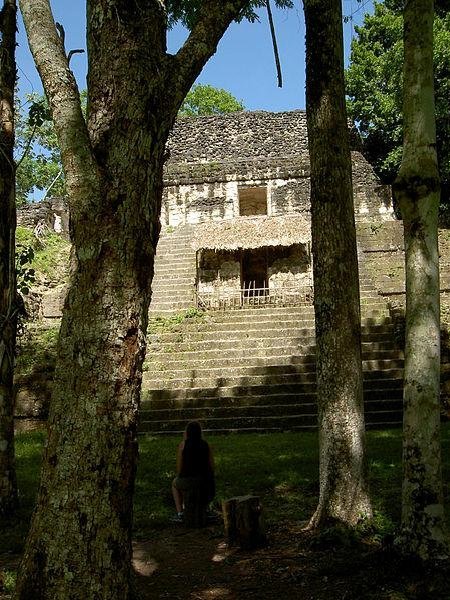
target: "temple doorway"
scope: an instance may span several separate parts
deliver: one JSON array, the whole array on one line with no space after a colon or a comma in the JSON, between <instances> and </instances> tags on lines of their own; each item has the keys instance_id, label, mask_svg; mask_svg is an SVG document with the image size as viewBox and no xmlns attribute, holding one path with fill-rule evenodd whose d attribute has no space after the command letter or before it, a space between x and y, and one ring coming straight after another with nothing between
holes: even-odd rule
<instances>
[{"instance_id":1,"label":"temple doorway","mask_svg":"<svg viewBox=\"0 0 450 600\"><path fill-rule=\"evenodd\" d=\"M267 294L268 282L268 277L267 273L268 269L267 248L253 249L243 250L242 254L241 269L241 286L244 291L244 296L258 296Z\"/></svg>"}]
</instances>

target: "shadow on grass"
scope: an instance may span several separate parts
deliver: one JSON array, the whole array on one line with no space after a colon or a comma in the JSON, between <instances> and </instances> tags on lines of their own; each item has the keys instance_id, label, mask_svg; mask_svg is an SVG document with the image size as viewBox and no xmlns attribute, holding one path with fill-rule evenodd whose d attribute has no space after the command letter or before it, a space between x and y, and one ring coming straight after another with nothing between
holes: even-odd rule
<instances>
[{"instance_id":1,"label":"shadow on grass","mask_svg":"<svg viewBox=\"0 0 450 600\"><path fill-rule=\"evenodd\" d=\"M214 451L217 468L217 501L231 496L253 493L261 497L267 521L271 524L286 520L299 521L307 520L315 509L318 496L318 441L316 433L273 433L269 434L246 434L214 437L209 439ZM175 458L179 437L140 438L140 454L134 500L134 532L137 539L151 537L152 529L166 527L174 511L170 488L175 469ZM367 435L371 490L376 516L376 524L382 534L391 531L399 521L401 501L401 431L397 429L378 431L369 431ZM0 554L19 553L23 547L37 491L41 459L45 436L42 432L30 432L17 435L17 468L20 496L20 508L14 520L1 522ZM448 502L450 498L450 423L442 426L442 447L444 491Z\"/></svg>"},{"instance_id":2,"label":"shadow on grass","mask_svg":"<svg viewBox=\"0 0 450 600\"><path fill-rule=\"evenodd\" d=\"M6 520L0 518L0 528L2 532L0 539L0 554L7 553L21 553L28 530L38 488L41 463L45 439L45 433L35 431L16 435L16 466L19 495L19 508L15 516Z\"/></svg>"}]
</instances>

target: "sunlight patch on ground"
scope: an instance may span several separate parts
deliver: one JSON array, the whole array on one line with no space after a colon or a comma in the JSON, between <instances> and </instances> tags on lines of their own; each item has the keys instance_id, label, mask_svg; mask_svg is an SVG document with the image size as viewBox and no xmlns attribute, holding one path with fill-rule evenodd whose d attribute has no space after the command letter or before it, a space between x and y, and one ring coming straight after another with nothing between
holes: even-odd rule
<instances>
[{"instance_id":1,"label":"sunlight patch on ground","mask_svg":"<svg viewBox=\"0 0 450 600\"><path fill-rule=\"evenodd\" d=\"M147 554L145 548L141 548L134 544L133 545L133 558L132 562L134 570L141 576L148 577L154 573L159 567L159 563Z\"/></svg>"},{"instance_id":2,"label":"sunlight patch on ground","mask_svg":"<svg viewBox=\"0 0 450 600\"><path fill-rule=\"evenodd\" d=\"M222 541L217 545L215 554L211 557L212 562L221 562L225 560L229 555L228 547L226 542Z\"/></svg>"},{"instance_id":3,"label":"sunlight patch on ground","mask_svg":"<svg viewBox=\"0 0 450 600\"><path fill-rule=\"evenodd\" d=\"M196 591L191 594L191 598L201 600L210 600L214 599L223 600L230 599L235 597L229 589L221 587L213 587L208 589Z\"/></svg>"}]
</instances>

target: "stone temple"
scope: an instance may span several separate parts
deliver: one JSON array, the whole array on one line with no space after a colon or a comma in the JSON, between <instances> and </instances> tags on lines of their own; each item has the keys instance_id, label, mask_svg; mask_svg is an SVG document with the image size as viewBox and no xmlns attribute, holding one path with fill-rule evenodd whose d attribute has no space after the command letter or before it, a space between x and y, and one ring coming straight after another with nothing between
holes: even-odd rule
<instances>
[{"instance_id":1,"label":"stone temple","mask_svg":"<svg viewBox=\"0 0 450 600\"><path fill-rule=\"evenodd\" d=\"M177 294L159 294L156 284L152 312L164 312L182 307L180 302L195 303L204 308L257 302L264 304L307 299L312 295L309 201L309 162L306 127L306 114L303 110L285 113L243 112L222 116L179 119L169 143L169 159L166 166L161 220L163 233L186 225L191 234L191 250L195 251L195 284L189 299L181 286ZM393 220L393 213L390 190L378 182L370 166L358 150L358 138L353 134L353 174L355 194L355 212L358 219L371 220Z\"/></svg>"},{"instance_id":2,"label":"stone temple","mask_svg":"<svg viewBox=\"0 0 450 600\"><path fill-rule=\"evenodd\" d=\"M143 369L141 432L166 433L182 431L188 419L200 419L207 431L268 431L312 429L316 427L315 354L310 213L310 175L305 111L281 112L241 112L221 116L182 118L176 124L168 144L161 217L161 234L156 256L147 357ZM403 369L402 318L404 294L402 225L394 215L390 188L381 184L363 156L357 132L351 129L354 198L360 277L365 413L368 427L400 425ZM30 219L66 233L67 217L59 202L47 202L46 206L25 211L20 218L30 225ZM60 318L61 298L51 297L51 291L42 295L40 314L44 322Z\"/></svg>"}]
</instances>

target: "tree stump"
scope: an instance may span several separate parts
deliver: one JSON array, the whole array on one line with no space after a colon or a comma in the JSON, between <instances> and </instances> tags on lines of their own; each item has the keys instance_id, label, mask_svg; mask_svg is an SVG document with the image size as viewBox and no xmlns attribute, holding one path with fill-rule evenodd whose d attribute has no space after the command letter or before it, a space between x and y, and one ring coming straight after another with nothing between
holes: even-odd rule
<instances>
[{"instance_id":1,"label":"tree stump","mask_svg":"<svg viewBox=\"0 0 450 600\"><path fill-rule=\"evenodd\" d=\"M238 544L241 549L248 550L263 546L267 543L264 524L262 516L262 508L259 497L248 495L231 498L222 502L222 509L224 522L225 534L229 545Z\"/></svg>"},{"instance_id":2,"label":"tree stump","mask_svg":"<svg viewBox=\"0 0 450 600\"><path fill-rule=\"evenodd\" d=\"M183 490L184 511L183 522L186 527L197 528L205 527L207 519L206 515L207 509L207 504L205 504L204 497L201 487L198 486Z\"/></svg>"}]
</instances>

